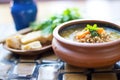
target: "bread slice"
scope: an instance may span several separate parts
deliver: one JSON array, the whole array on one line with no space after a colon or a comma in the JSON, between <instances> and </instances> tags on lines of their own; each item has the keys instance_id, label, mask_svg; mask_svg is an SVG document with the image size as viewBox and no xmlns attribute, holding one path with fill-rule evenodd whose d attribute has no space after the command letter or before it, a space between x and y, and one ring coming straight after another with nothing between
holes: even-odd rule
<instances>
[{"instance_id":1,"label":"bread slice","mask_svg":"<svg viewBox=\"0 0 120 80\"><path fill-rule=\"evenodd\" d=\"M41 43L51 42L53 38L53 35L51 34L47 35L41 35L41 39L40 37L39 40Z\"/></svg>"},{"instance_id":2,"label":"bread slice","mask_svg":"<svg viewBox=\"0 0 120 80\"><path fill-rule=\"evenodd\" d=\"M41 31L33 31L35 32L31 32L24 35L21 39L21 43L23 44L27 44L34 41L38 41L41 37Z\"/></svg>"},{"instance_id":3,"label":"bread slice","mask_svg":"<svg viewBox=\"0 0 120 80\"><path fill-rule=\"evenodd\" d=\"M25 45L22 45L21 48L23 50L36 50L42 48L42 46L40 42L41 41L35 41L30 43L29 43Z\"/></svg>"},{"instance_id":4,"label":"bread slice","mask_svg":"<svg viewBox=\"0 0 120 80\"><path fill-rule=\"evenodd\" d=\"M21 43L20 39L22 38L22 35L18 34L20 35L11 36L13 37L8 37L6 40L6 45L11 48L18 49L22 48L21 47Z\"/></svg>"},{"instance_id":5,"label":"bread slice","mask_svg":"<svg viewBox=\"0 0 120 80\"><path fill-rule=\"evenodd\" d=\"M41 31L33 31L35 32L31 32L29 33L24 35L21 39L22 44L27 44L34 41L40 41L42 43L46 43L48 41L52 41L53 35L51 34L47 35L41 34Z\"/></svg>"}]
</instances>

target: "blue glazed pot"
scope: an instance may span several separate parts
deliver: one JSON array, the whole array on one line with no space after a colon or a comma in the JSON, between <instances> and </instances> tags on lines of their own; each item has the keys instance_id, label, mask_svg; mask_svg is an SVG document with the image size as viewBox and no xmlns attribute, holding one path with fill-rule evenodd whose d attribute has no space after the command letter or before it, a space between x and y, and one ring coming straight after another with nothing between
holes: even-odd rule
<instances>
[{"instance_id":1,"label":"blue glazed pot","mask_svg":"<svg viewBox=\"0 0 120 80\"><path fill-rule=\"evenodd\" d=\"M34 1L35 0L13 0L11 9L11 13L15 23L16 30L20 30L24 28L29 27L30 23L34 21L35 21L37 13L37 7Z\"/></svg>"}]
</instances>

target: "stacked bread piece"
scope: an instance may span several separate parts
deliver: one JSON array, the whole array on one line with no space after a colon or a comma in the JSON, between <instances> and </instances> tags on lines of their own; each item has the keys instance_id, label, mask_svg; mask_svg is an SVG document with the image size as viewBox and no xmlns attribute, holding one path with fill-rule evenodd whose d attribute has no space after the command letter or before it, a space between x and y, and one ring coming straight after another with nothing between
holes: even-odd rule
<instances>
[{"instance_id":1,"label":"stacked bread piece","mask_svg":"<svg viewBox=\"0 0 120 80\"><path fill-rule=\"evenodd\" d=\"M51 35L53 34L45 35L41 34L41 31L32 31L34 32L30 32L28 33L23 35L21 34L17 34L6 39L6 45L11 48L15 49L26 50L36 50L42 48L42 44L44 44L44 43L52 41L53 36Z\"/></svg>"}]
</instances>

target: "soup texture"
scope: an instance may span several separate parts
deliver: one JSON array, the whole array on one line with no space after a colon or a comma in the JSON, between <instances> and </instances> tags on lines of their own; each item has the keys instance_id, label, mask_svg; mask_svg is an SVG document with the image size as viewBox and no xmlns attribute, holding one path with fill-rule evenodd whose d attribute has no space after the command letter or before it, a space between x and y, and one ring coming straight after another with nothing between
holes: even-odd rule
<instances>
[{"instance_id":1,"label":"soup texture","mask_svg":"<svg viewBox=\"0 0 120 80\"><path fill-rule=\"evenodd\" d=\"M120 38L120 32L117 30L107 27L98 27L97 24L91 25L88 24L84 27L79 27L81 26L73 27L69 27L61 31L60 34L63 38L74 41L82 43L100 43L112 41Z\"/></svg>"}]
</instances>

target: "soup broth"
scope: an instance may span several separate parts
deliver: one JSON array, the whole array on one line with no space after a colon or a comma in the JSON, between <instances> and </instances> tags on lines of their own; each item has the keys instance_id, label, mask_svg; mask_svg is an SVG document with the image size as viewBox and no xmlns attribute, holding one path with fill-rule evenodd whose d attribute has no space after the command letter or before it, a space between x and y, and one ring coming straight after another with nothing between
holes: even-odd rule
<instances>
[{"instance_id":1,"label":"soup broth","mask_svg":"<svg viewBox=\"0 0 120 80\"><path fill-rule=\"evenodd\" d=\"M105 31L107 34L106 34L106 37L105 36L103 36L103 41L100 41L100 39L98 40L96 39L95 41L94 38L97 38L95 37L93 38L92 36L92 39L88 39L88 41L87 41L87 38L86 41L84 40L84 41L80 41L76 39L76 35L78 32L82 32L82 30L84 30L85 27L79 27L79 26L78 27L68 27L68 28L64 29L60 32L60 34L64 38L69 40L76 41L76 42L83 42L84 43L86 42L86 43L102 43L102 42L109 42L109 41L112 41L120 38L120 31L117 30L116 29L113 29L108 27L102 27L102 28L104 28ZM107 39L104 41L104 37ZM102 40L102 37L100 37L101 39ZM109 40L107 38L109 38ZM93 39L93 41L92 40ZM101 27L100 27L101 28ZM98 38L99 38L99 37ZM84 38L83 38L84 39ZM81 39L82 40L82 39ZM91 41L90 41L91 40Z\"/></svg>"}]
</instances>

